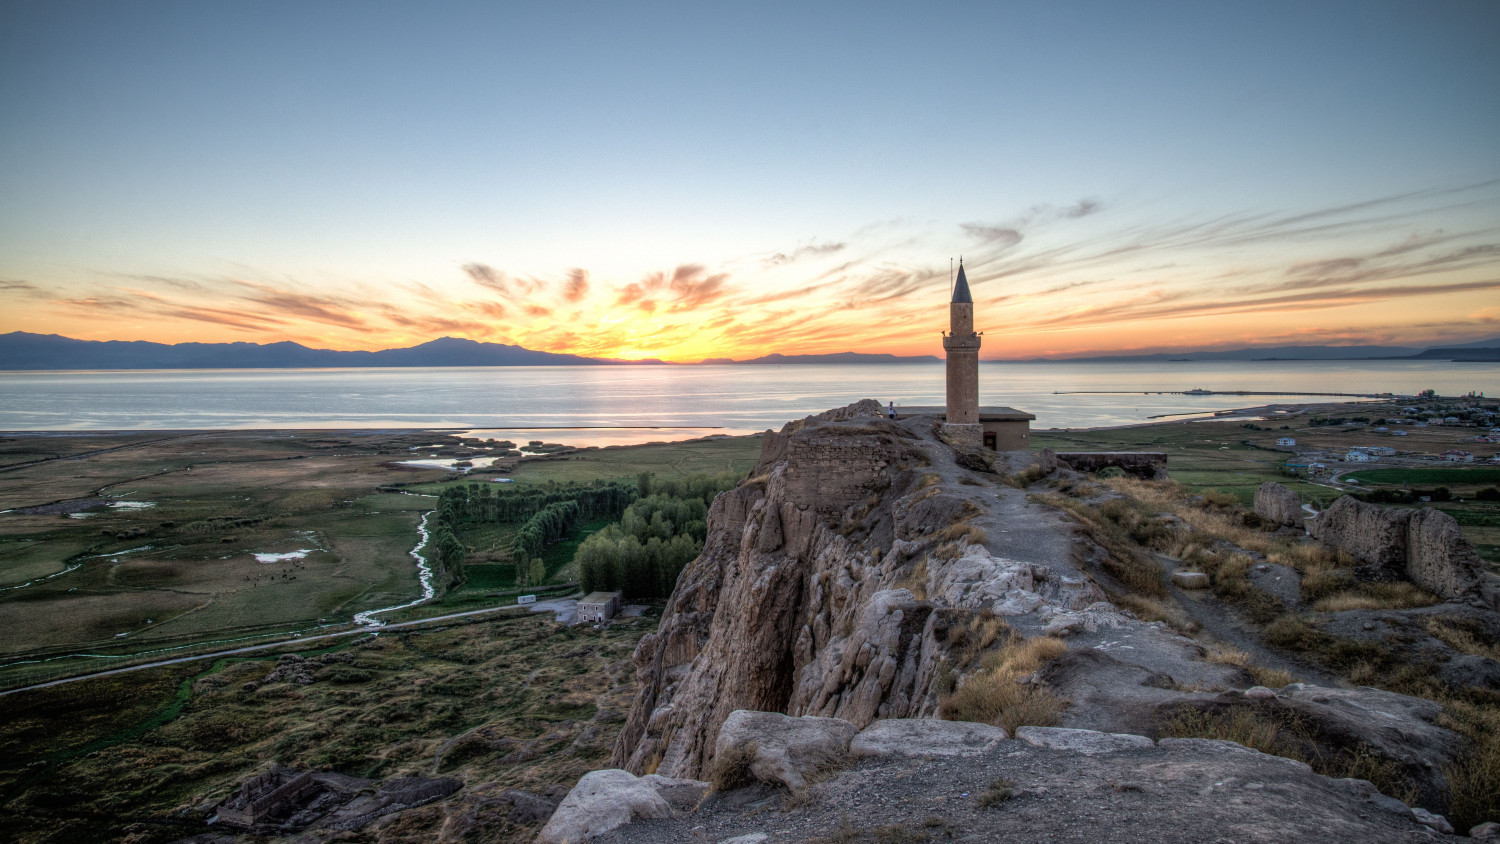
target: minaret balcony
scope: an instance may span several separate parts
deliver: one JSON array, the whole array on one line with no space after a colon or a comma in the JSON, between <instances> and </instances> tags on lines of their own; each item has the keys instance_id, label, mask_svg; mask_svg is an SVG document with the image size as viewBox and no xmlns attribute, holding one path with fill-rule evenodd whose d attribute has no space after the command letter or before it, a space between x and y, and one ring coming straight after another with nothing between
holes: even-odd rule
<instances>
[{"instance_id":1,"label":"minaret balcony","mask_svg":"<svg viewBox=\"0 0 1500 844\"><path fill-rule=\"evenodd\" d=\"M943 336L943 348L948 351L977 351L981 345L981 338L978 334L972 333L966 336L950 335Z\"/></svg>"}]
</instances>

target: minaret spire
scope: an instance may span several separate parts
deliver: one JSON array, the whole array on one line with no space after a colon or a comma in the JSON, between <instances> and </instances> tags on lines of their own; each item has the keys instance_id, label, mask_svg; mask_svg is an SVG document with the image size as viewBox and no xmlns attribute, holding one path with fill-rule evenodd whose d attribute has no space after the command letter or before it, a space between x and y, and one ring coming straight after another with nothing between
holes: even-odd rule
<instances>
[{"instance_id":1,"label":"minaret spire","mask_svg":"<svg viewBox=\"0 0 1500 844\"><path fill-rule=\"evenodd\" d=\"M954 282L950 304L950 330L943 340L946 355L947 383L945 430L950 438L956 441L977 445L982 442L982 431L978 416L978 353L982 338L974 331L973 316L974 304L961 257L957 277Z\"/></svg>"}]
</instances>

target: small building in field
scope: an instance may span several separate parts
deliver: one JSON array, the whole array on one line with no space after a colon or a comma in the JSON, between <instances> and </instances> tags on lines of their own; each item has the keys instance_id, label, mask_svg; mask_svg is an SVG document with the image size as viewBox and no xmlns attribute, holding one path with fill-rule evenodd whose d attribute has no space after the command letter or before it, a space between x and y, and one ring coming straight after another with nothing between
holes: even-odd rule
<instances>
[{"instance_id":1,"label":"small building in field","mask_svg":"<svg viewBox=\"0 0 1500 844\"><path fill-rule=\"evenodd\" d=\"M1451 462L1468 463L1473 462L1474 458L1473 454L1469 452L1458 450L1445 451L1441 456L1443 459Z\"/></svg>"},{"instance_id":2,"label":"small building in field","mask_svg":"<svg viewBox=\"0 0 1500 844\"><path fill-rule=\"evenodd\" d=\"M1360 450L1351 450L1346 454L1344 459L1349 462L1371 462L1376 460L1375 456L1366 451Z\"/></svg>"},{"instance_id":3,"label":"small building in field","mask_svg":"<svg viewBox=\"0 0 1500 844\"><path fill-rule=\"evenodd\" d=\"M1289 437L1282 437L1277 439L1276 446L1286 447L1295 446L1296 442L1295 438Z\"/></svg>"},{"instance_id":4,"label":"small building in field","mask_svg":"<svg viewBox=\"0 0 1500 844\"><path fill-rule=\"evenodd\" d=\"M577 603L577 620L581 623L601 623L609 621L618 613L621 606L622 596L621 592L592 592Z\"/></svg>"}]
</instances>

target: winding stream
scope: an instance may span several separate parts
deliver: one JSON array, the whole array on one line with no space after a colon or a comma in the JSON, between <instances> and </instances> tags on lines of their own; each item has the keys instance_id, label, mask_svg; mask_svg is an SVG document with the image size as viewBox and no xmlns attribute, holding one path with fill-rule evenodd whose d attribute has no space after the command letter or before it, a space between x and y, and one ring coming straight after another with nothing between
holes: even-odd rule
<instances>
[{"instance_id":1,"label":"winding stream","mask_svg":"<svg viewBox=\"0 0 1500 844\"><path fill-rule=\"evenodd\" d=\"M367 628L377 628L385 626L386 622L374 618L374 616L418 605L432 599L436 593L432 584L433 571L421 553L429 542L428 520L435 510L424 514L418 527L419 541L409 553L417 562L418 572L423 593L422 597L404 604L356 613L353 618L354 623Z\"/></svg>"}]
</instances>

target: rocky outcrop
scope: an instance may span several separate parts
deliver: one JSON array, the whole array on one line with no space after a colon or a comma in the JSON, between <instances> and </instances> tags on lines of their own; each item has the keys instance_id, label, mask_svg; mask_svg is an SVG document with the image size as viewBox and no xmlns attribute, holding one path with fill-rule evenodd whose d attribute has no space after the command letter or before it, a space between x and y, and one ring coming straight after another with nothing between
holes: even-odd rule
<instances>
[{"instance_id":1,"label":"rocky outcrop","mask_svg":"<svg viewBox=\"0 0 1500 844\"><path fill-rule=\"evenodd\" d=\"M1263 754L1230 742L1196 739L1163 739L1080 730L1022 728L1016 741L989 735L983 725L897 720L872 722L850 742L855 751L843 769L826 772L827 780L794 793L757 783L708 796L692 813L638 820L598 836L597 844L640 844L668 841L750 842L825 840L927 840L1020 841L1047 840L1068 833L1111 841L1164 843L1214 841L1395 844L1415 840L1440 840L1448 821L1434 812L1411 809L1363 780L1321 777L1302 762ZM775 742L774 732L801 733L807 719L777 717L759 722L763 729L745 741ZM962 753L918 752L926 744L948 747L963 743ZM957 738L972 731L973 741Z\"/></svg>"},{"instance_id":2,"label":"rocky outcrop","mask_svg":"<svg viewBox=\"0 0 1500 844\"><path fill-rule=\"evenodd\" d=\"M1324 543L1348 553L1379 576L1403 577L1444 599L1455 600L1477 596L1481 591L1482 571L1477 555L1451 516L1431 508L1413 509L1389 508L1343 496L1313 521L1310 533Z\"/></svg>"},{"instance_id":3,"label":"rocky outcrop","mask_svg":"<svg viewBox=\"0 0 1500 844\"><path fill-rule=\"evenodd\" d=\"M1187 709L1230 718L1243 712L1269 723L1297 725L1292 734L1304 745L1298 750L1306 758L1336 758L1340 753L1362 756L1400 768L1404 779L1418 786L1422 806L1443 807L1447 782L1443 774L1468 750L1464 739L1436 723L1443 707L1434 702L1368 687L1338 689L1295 683L1273 693L1229 692L1205 698L1167 704L1158 710L1159 723L1167 723Z\"/></svg>"},{"instance_id":4,"label":"rocky outcrop","mask_svg":"<svg viewBox=\"0 0 1500 844\"><path fill-rule=\"evenodd\" d=\"M1303 524L1304 516L1298 496L1288 488L1276 482L1267 482L1258 487L1254 499L1254 513L1265 521L1281 526L1298 527Z\"/></svg>"},{"instance_id":5,"label":"rocky outcrop","mask_svg":"<svg viewBox=\"0 0 1500 844\"><path fill-rule=\"evenodd\" d=\"M759 781L799 789L805 785L808 777L843 764L851 741L858 731L851 723L837 718L805 717L795 718L777 713L740 710L732 713L721 727L716 744L716 756L723 756L728 749L739 749L745 753L749 774Z\"/></svg>"},{"instance_id":6,"label":"rocky outcrop","mask_svg":"<svg viewBox=\"0 0 1500 844\"><path fill-rule=\"evenodd\" d=\"M639 778L625 771L610 769L586 773L558 807L536 839L539 844L580 844L638 819L673 817L674 809L665 792L685 792L694 794L693 807L709 787L708 783L673 779L651 775Z\"/></svg>"}]
</instances>

